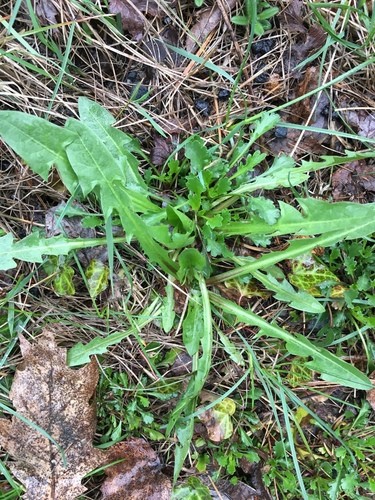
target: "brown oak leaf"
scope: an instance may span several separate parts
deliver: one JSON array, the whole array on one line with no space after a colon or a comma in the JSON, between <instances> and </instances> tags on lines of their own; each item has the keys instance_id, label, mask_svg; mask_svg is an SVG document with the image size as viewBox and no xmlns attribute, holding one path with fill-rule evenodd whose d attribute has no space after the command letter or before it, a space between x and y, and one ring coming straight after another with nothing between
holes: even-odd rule
<instances>
[{"instance_id":1,"label":"brown oak leaf","mask_svg":"<svg viewBox=\"0 0 375 500\"><path fill-rule=\"evenodd\" d=\"M170 497L171 485L169 479L160 472L160 462L154 450L143 439L132 439L118 444L105 451L94 448L92 442L95 433L96 417L95 406L92 401L98 379L98 367L94 361L76 371L66 366L66 350L57 346L52 331L46 329L33 345L20 335L20 343L23 360L17 369L9 396L19 416L9 419L0 419L0 444L14 460L8 464L13 474L26 488L25 500L72 500L85 491L81 483L82 478L93 469L123 458L125 462L109 467L106 472L108 477L103 486L104 499L113 500L117 498L150 499L164 500Z\"/></svg>"},{"instance_id":2,"label":"brown oak leaf","mask_svg":"<svg viewBox=\"0 0 375 500\"><path fill-rule=\"evenodd\" d=\"M80 481L85 474L107 462L106 454L92 446L92 441L95 430L95 408L90 401L94 393L98 378L98 368L95 361L78 370L69 369L66 365L66 349L58 348L52 332L45 330L36 343L30 344L24 337L20 336L20 343L23 359L15 374L10 396L16 410L28 423L14 416L10 420L0 419L0 444L10 455L14 461L9 466L13 474L26 488L25 498L29 500L59 499L72 500L85 491ZM42 434L38 428L44 430L54 441ZM64 464L62 450L65 456Z\"/></svg>"},{"instance_id":3,"label":"brown oak leaf","mask_svg":"<svg viewBox=\"0 0 375 500\"><path fill-rule=\"evenodd\" d=\"M171 482L165 475L160 472L160 462L158 457L155 452L146 441L140 438L134 438L112 446L109 452L109 458L113 461L124 460L112 466L108 467L105 471L107 478L103 484L101 490L103 500L122 500L126 498L134 500L169 500L171 493Z\"/></svg>"}]
</instances>

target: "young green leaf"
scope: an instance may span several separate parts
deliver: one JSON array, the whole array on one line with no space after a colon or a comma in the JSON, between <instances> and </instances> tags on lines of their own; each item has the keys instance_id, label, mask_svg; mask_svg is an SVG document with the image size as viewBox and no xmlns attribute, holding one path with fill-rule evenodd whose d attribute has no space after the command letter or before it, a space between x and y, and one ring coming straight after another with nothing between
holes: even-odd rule
<instances>
[{"instance_id":1,"label":"young green leaf","mask_svg":"<svg viewBox=\"0 0 375 500\"><path fill-rule=\"evenodd\" d=\"M188 310L182 325L183 338L183 342L189 355L191 356L195 355L198 351L202 334L203 334L203 314L200 294L193 292L189 302Z\"/></svg>"},{"instance_id":2,"label":"young green leaf","mask_svg":"<svg viewBox=\"0 0 375 500\"><path fill-rule=\"evenodd\" d=\"M113 127L115 120L113 116L103 107L97 103L84 97L79 97L78 103L80 118L85 125L89 127L110 152L116 161L120 162L125 176L124 180L127 186L140 191L147 192L147 187L138 170L138 159L131 153L134 151L141 153L141 148L132 138L120 130Z\"/></svg>"},{"instance_id":3,"label":"young green leaf","mask_svg":"<svg viewBox=\"0 0 375 500\"><path fill-rule=\"evenodd\" d=\"M269 273L265 274L259 271L253 271L253 276L265 286L269 290L275 292L275 299L286 302L291 307L296 309L314 314L319 314L324 312L324 307L318 300L308 293L303 291L296 291L286 279L279 281Z\"/></svg>"},{"instance_id":4,"label":"young green leaf","mask_svg":"<svg viewBox=\"0 0 375 500\"><path fill-rule=\"evenodd\" d=\"M193 136L187 143L185 147L185 154L186 158L190 159L190 168L192 173L196 174L203 171L204 167L208 165L211 161L211 156L205 145L203 140L198 136Z\"/></svg>"},{"instance_id":5,"label":"young green leaf","mask_svg":"<svg viewBox=\"0 0 375 500\"><path fill-rule=\"evenodd\" d=\"M266 198L262 196L256 197L250 197L249 202L249 207L250 211L255 213L269 225L275 224L280 215L280 210L276 208L272 200Z\"/></svg>"},{"instance_id":6,"label":"young green leaf","mask_svg":"<svg viewBox=\"0 0 375 500\"><path fill-rule=\"evenodd\" d=\"M276 113L264 112L259 120L255 121L253 125L253 129L251 135L251 139L250 141L252 145L255 142L263 135L268 131L274 128L278 124L280 120L280 116Z\"/></svg>"},{"instance_id":7,"label":"young green leaf","mask_svg":"<svg viewBox=\"0 0 375 500\"><path fill-rule=\"evenodd\" d=\"M141 208L135 195L140 197L142 203L149 203L153 211L153 205L140 193L133 192L124 186L124 166L114 158L110 151L86 125L75 120L69 119L67 127L75 132L80 137L67 147L68 156L77 175L83 193L86 197L90 192L95 191L100 201L105 218L108 218L116 210L129 239L135 235L143 249L152 262L156 262L166 273L175 275L177 267L169 256L167 251L158 244L150 234L149 228L143 220L134 212Z\"/></svg>"},{"instance_id":8,"label":"young green leaf","mask_svg":"<svg viewBox=\"0 0 375 500\"><path fill-rule=\"evenodd\" d=\"M211 500L212 496L208 487L202 484L196 476L190 476L186 483L181 484L173 491L172 495L171 500Z\"/></svg>"},{"instance_id":9,"label":"young green leaf","mask_svg":"<svg viewBox=\"0 0 375 500\"><path fill-rule=\"evenodd\" d=\"M205 257L201 254L194 248L188 248L183 250L179 256L179 264L178 277L181 283L183 283L188 279L192 279L199 273L203 272L207 264Z\"/></svg>"},{"instance_id":10,"label":"young green leaf","mask_svg":"<svg viewBox=\"0 0 375 500\"><path fill-rule=\"evenodd\" d=\"M231 342L226 334L217 329L217 333L219 337L225 351L233 362L240 366L245 366L245 361L242 355L233 342Z\"/></svg>"},{"instance_id":11,"label":"young green leaf","mask_svg":"<svg viewBox=\"0 0 375 500\"><path fill-rule=\"evenodd\" d=\"M66 149L69 160L78 178L82 192L85 197L98 187L101 192L101 198L103 210L106 217L110 215L114 206L115 201L114 196L114 182L124 183L125 176L125 172L122 164L115 159L111 151L106 144L98 140L97 135L85 124L74 119L69 119L66 123L66 129L71 132L75 133L77 139L68 145Z\"/></svg>"}]
</instances>

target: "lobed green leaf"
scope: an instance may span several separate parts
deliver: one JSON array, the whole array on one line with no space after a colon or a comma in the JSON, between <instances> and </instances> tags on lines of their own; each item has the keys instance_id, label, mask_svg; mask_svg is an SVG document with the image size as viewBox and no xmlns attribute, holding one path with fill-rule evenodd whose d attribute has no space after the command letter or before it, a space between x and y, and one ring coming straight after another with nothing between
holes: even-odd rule
<instances>
[{"instance_id":1,"label":"lobed green leaf","mask_svg":"<svg viewBox=\"0 0 375 500\"><path fill-rule=\"evenodd\" d=\"M47 238L43 237L39 232L34 232L22 240L14 242L11 234L0 237L0 270L5 270L13 268L17 265L15 260L19 260L36 263L42 263L45 255L66 255L73 250L103 245L106 243L106 239L83 238L69 239L61 235L55 237Z\"/></svg>"}]
</instances>

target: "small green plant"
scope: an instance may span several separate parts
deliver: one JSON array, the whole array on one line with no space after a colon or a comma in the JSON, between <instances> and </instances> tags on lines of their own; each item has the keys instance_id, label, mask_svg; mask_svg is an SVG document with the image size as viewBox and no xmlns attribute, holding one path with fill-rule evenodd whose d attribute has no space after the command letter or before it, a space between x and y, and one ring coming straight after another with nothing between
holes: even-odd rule
<instances>
[{"instance_id":1,"label":"small green plant","mask_svg":"<svg viewBox=\"0 0 375 500\"><path fill-rule=\"evenodd\" d=\"M271 29L271 23L270 21L279 11L278 7L272 7L270 3L266 1L256 2L253 0L246 0L244 3L244 14L237 16L233 16L231 19L234 24L242 26L249 26L254 25L254 35L258 36L262 36L267 30ZM253 20L254 10L256 13L256 18Z\"/></svg>"},{"instance_id":2,"label":"small green plant","mask_svg":"<svg viewBox=\"0 0 375 500\"><path fill-rule=\"evenodd\" d=\"M216 147L208 149L201 138L192 135L184 144L184 158L170 160L161 174L151 168L142 177L139 158L144 156L138 143L113 126L115 120L104 108L85 98L79 98L80 120L69 118L62 127L38 117L14 111L0 111L0 134L3 140L20 155L33 171L47 179L52 168L56 168L72 198L84 202L88 197L96 203L106 231L106 238L90 239L59 236L48 238L39 230L16 242L10 233L0 237L1 269L16 267L16 260L41 263L49 256L68 255L72 250L107 244L109 257L109 274L112 279L115 244L121 252L123 243L139 245L146 257L150 271L155 267L169 278L164 299L157 295L129 329L96 339L85 346L79 344L69 351L68 360L71 366L86 362L91 354L104 354L109 347L129 335L137 335L138 329L155 319L167 332L175 325L173 285L184 286L188 294L188 305L181 323L185 347L192 359L192 371L187 387L171 413L166 430L167 435L175 433L177 440L175 455L175 480L188 453L193 433L197 401L210 371L214 336L233 359L242 359L216 327L220 323L234 328L240 322L258 329L258 337L273 338L283 344L290 355L308 359L304 366L320 374L322 378L346 386L365 390L373 387L366 375L331 351L317 345L301 334L293 334L233 301L221 296L216 284L253 277L275 297L300 311L322 314L326 304L305 290L297 291L286 277L274 273L274 265L310 253L316 247L330 247L338 242L359 240L375 232L375 204L361 205L347 202L333 203L318 199L297 197L294 204L274 203L266 197L267 192L282 187L295 187L307 180L311 172L353 161L374 157L373 151L323 157L318 161L303 161L298 166L291 157L280 156L260 175L252 177L253 168L265 161L265 154L250 150L256 140L279 123L278 114L265 113L253 123L250 141L237 143L230 158L221 158ZM237 256L233 238L269 246L269 251L257 259ZM147 404L139 398L125 412L139 422L148 418ZM272 239L277 236L284 239L284 250L272 250ZM126 235L114 238L112 230L115 219ZM99 271L95 294L100 292L106 279ZM111 438L122 432L112 423ZM164 199L160 186L169 191L168 201ZM262 197L254 196L260 189L266 194Z\"/></svg>"},{"instance_id":3,"label":"small green plant","mask_svg":"<svg viewBox=\"0 0 375 500\"><path fill-rule=\"evenodd\" d=\"M98 415L100 419L101 443L105 444L120 441L125 438L137 435L144 436L153 441L159 441L165 437L161 431L161 427L151 410L151 401L164 401L176 395L178 389L178 385L171 385L164 390L160 387L154 388L146 387L150 385L150 381L145 376L140 385L135 385L130 382L126 373L117 373L108 367L104 372L99 388L98 395L98 403L99 411Z\"/></svg>"}]
</instances>

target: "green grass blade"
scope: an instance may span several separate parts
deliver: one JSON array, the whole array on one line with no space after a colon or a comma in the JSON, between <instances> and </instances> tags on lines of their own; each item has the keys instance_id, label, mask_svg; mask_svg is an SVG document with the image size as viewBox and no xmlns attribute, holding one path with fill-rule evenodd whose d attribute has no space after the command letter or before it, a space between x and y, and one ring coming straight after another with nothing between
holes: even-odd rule
<instances>
[{"instance_id":1,"label":"green grass blade","mask_svg":"<svg viewBox=\"0 0 375 500\"><path fill-rule=\"evenodd\" d=\"M113 333L104 337L97 337L85 345L80 342L75 345L68 351L67 360L68 366L76 366L90 362L90 356L103 354L106 353L109 347L117 344L129 336L139 331L154 320L160 315L161 305L161 300L158 298L152 302L148 308L143 311L134 322L135 325L126 330Z\"/></svg>"},{"instance_id":2,"label":"green grass blade","mask_svg":"<svg viewBox=\"0 0 375 500\"><path fill-rule=\"evenodd\" d=\"M61 67L59 71L59 74L56 81L55 87L53 91L52 96L48 105L47 109L49 112L52 108L56 97L60 88L63 78L66 73L66 69L68 65L74 33L75 31L76 23L73 22L70 27L64 55L61 63Z\"/></svg>"},{"instance_id":3,"label":"green grass blade","mask_svg":"<svg viewBox=\"0 0 375 500\"><path fill-rule=\"evenodd\" d=\"M216 306L219 307L226 313L236 316L238 321L260 328L260 335L265 335L285 341L288 351L292 354L304 357L310 357L314 359L306 363L307 366L321 374L322 378L325 380L334 382L344 386L364 390L371 390L372 384L368 377L354 367L339 358L327 350L314 345L307 339L299 334L293 335L278 326L269 323L257 315L248 310L246 310L232 302L213 293L209 293L210 301Z\"/></svg>"},{"instance_id":4,"label":"green grass blade","mask_svg":"<svg viewBox=\"0 0 375 500\"><path fill-rule=\"evenodd\" d=\"M185 50L179 47L176 47L167 43L164 44L171 50L182 56L187 58L213 71L226 79L233 84L235 81L231 75L221 68L210 61L203 58Z\"/></svg>"},{"instance_id":5,"label":"green grass blade","mask_svg":"<svg viewBox=\"0 0 375 500\"><path fill-rule=\"evenodd\" d=\"M357 238L355 235L359 228L354 227L350 227L343 231L334 231L315 238L299 239L295 239L289 240L289 246L285 250L270 252L257 259L253 259L248 264L246 258L241 259L237 258L236 261L242 263L241 266L213 277L208 280L209 284L219 283L224 281L241 277L250 274L254 271L260 269L264 269L270 266L278 263L286 259L293 259L305 253L310 253L315 247L327 247L345 239ZM363 225L366 225L366 221L363 221Z\"/></svg>"},{"instance_id":6,"label":"green grass blade","mask_svg":"<svg viewBox=\"0 0 375 500\"><path fill-rule=\"evenodd\" d=\"M294 468L301 491L303 500L309 500L309 497L305 488L299 463L296 448L295 448L293 432L291 426L289 416L289 410L285 396L283 390L278 391L282 406L285 425L288 441L289 446L292 457ZM281 385L281 380L279 380L279 384Z\"/></svg>"},{"instance_id":7,"label":"green grass blade","mask_svg":"<svg viewBox=\"0 0 375 500\"><path fill-rule=\"evenodd\" d=\"M283 128L299 130L303 131L314 132L318 134L324 134L333 136L337 137L341 137L353 140L364 142L371 144L375 144L375 139L373 138L362 136L359 134L355 134L344 132L337 130L333 130L322 128L310 126L300 125L287 122L280 122L279 127ZM369 157L374 157L374 153L368 153ZM334 156L332 157L324 157L327 158L335 158ZM353 154L356 152L350 152ZM346 157L340 157L343 159Z\"/></svg>"}]
</instances>

